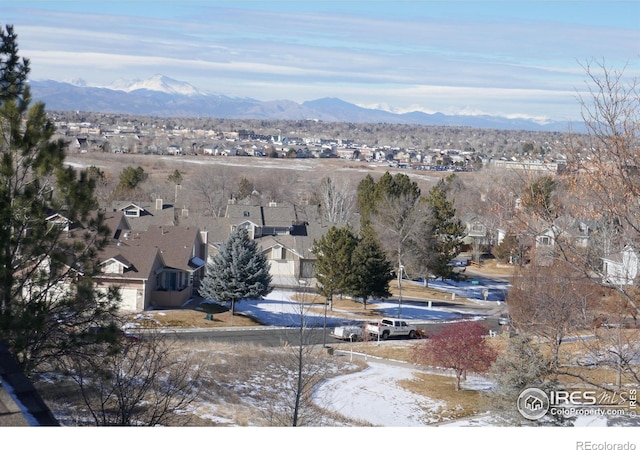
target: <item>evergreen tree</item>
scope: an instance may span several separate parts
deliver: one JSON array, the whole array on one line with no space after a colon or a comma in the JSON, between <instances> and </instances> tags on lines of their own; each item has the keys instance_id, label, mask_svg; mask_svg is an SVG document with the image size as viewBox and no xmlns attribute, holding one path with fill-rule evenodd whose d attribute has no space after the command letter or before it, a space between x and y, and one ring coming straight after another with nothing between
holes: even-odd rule
<instances>
[{"instance_id":1,"label":"evergreen tree","mask_svg":"<svg viewBox=\"0 0 640 450\"><path fill-rule=\"evenodd\" d=\"M357 244L357 239L354 235L349 227L343 227L339 228L334 226L323 236L319 240L315 240L312 251L316 257L315 267L315 274L317 281L317 292L325 297L329 298L337 294L346 294L351 286L352 280L352 267L351 260L353 252Z\"/></svg>"},{"instance_id":2,"label":"evergreen tree","mask_svg":"<svg viewBox=\"0 0 640 450\"><path fill-rule=\"evenodd\" d=\"M29 87L26 83L29 71L29 61L18 57L17 35L9 24L5 30L0 29L0 178L0 252L0 340L6 343L27 374L49 361L57 361L63 355L80 351L87 342L80 337L92 326L113 323L119 297L116 290L103 294L96 291L91 277L99 271L97 252L106 245L109 233L101 214L96 213L97 203L93 194L96 178L88 171L77 172L72 168L64 166L65 145L62 140L53 141L54 126L47 118L44 105L39 102L32 105ZM46 220L56 212L68 220L68 227L53 225Z\"/></svg>"},{"instance_id":3,"label":"evergreen tree","mask_svg":"<svg viewBox=\"0 0 640 450\"><path fill-rule=\"evenodd\" d=\"M409 177L405 174L400 173L393 176L387 171L376 183L369 174L359 182L357 189L357 203L361 216L361 228L365 228L369 225L372 218L377 212L382 203L389 199L397 199L403 197L407 197L414 200L420 197L420 190L416 182L411 181Z\"/></svg>"},{"instance_id":4,"label":"evergreen tree","mask_svg":"<svg viewBox=\"0 0 640 450\"><path fill-rule=\"evenodd\" d=\"M258 298L269 294L273 289L271 285L272 277L269 272L270 267L265 255L259 251L257 243L248 237L248 232L243 228L237 228L230 236L228 240L207 266L207 272L202 281L199 291L201 296L222 303L231 302L231 314L235 315L235 303L248 298Z\"/></svg>"},{"instance_id":5,"label":"evergreen tree","mask_svg":"<svg viewBox=\"0 0 640 450\"><path fill-rule=\"evenodd\" d=\"M368 297L372 297L387 298L391 296L389 288L389 283L394 277L393 272L393 267L380 246L371 232L367 232L360 240L353 251L351 259L351 265L353 273L351 285L348 292L355 297L361 297L363 300L363 308L366 309Z\"/></svg>"},{"instance_id":6,"label":"evergreen tree","mask_svg":"<svg viewBox=\"0 0 640 450\"><path fill-rule=\"evenodd\" d=\"M499 355L491 367L490 374L495 383L495 388L487 395L493 410L511 425L518 426L531 423L518 412L516 407L519 394L526 388L535 387L546 391L556 386L553 379L550 361L544 356L539 344L535 343L535 339L526 334L517 334L509 339L504 352Z\"/></svg>"},{"instance_id":7,"label":"evergreen tree","mask_svg":"<svg viewBox=\"0 0 640 450\"><path fill-rule=\"evenodd\" d=\"M501 243L499 245L495 246L492 252L497 259L502 262L507 262L513 264L523 264L523 250L518 236L512 232L507 232Z\"/></svg>"},{"instance_id":8,"label":"evergreen tree","mask_svg":"<svg viewBox=\"0 0 640 450\"><path fill-rule=\"evenodd\" d=\"M465 231L464 227L456 216L456 210L454 206L454 201L447 198L448 185L446 180L440 180L430 191L428 196L424 200L430 210L426 221L427 231L425 239L420 245L425 253L425 260L428 271L437 277L445 279L457 279L461 276L454 272L453 268L447 264L459 254L460 248Z\"/></svg>"},{"instance_id":9,"label":"evergreen tree","mask_svg":"<svg viewBox=\"0 0 640 450\"><path fill-rule=\"evenodd\" d=\"M238 189L238 198L243 199L247 198L251 196L255 189L253 183L245 177L242 177L239 182Z\"/></svg>"},{"instance_id":10,"label":"evergreen tree","mask_svg":"<svg viewBox=\"0 0 640 450\"><path fill-rule=\"evenodd\" d=\"M123 190L128 191L132 190L138 187L141 183L147 179L147 174L145 173L143 168L139 166L136 168L130 166L123 169L120 175L119 185Z\"/></svg>"},{"instance_id":11,"label":"evergreen tree","mask_svg":"<svg viewBox=\"0 0 640 450\"><path fill-rule=\"evenodd\" d=\"M416 182L411 181L409 176L400 172L393 177L389 172L385 172L376 185L376 201L379 201L387 197L396 198L403 196L407 196L414 200L420 197L421 192Z\"/></svg>"},{"instance_id":12,"label":"evergreen tree","mask_svg":"<svg viewBox=\"0 0 640 450\"><path fill-rule=\"evenodd\" d=\"M375 181L371 175L367 174L359 183L357 187L357 206L361 215L361 224L363 225L369 222L371 217L375 212L375 189L376 185Z\"/></svg>"},{"instance_id":13,"label":"evergreen tree","mask_svg":"<svg viewBox=\"0 0 640 450\"><path fill-rule=\"evenodd\" d=\"M143 168L139 166L136 168L129 166L122 170L119 177L119 183L115 188L111 196L115 200L129 200L135 197L139 197L144 194L141 189L141 184L148 178L148 174L144 172Z\"/></svg>"},{"instance_id":14,"label":"evergreen tree","mask_svg":"<svg viewBox=\"0 0 640 450\"><path fill-rule=\"evenodd\" d=\"M168 176L168 181L174 184L180 185L181 184L183 180L183 176L178 169L175 169L173 173L172 174Z\"/></svg>"}]
</instances>

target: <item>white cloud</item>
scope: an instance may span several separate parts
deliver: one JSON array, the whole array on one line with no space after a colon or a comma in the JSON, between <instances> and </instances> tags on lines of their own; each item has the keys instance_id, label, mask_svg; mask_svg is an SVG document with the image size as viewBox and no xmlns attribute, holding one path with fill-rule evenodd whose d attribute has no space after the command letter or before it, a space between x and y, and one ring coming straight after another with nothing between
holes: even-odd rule
<instances>
[{"instance_id":1,"label":"white cloud","mask_svg":"<svg viewBox=\"0 0 640 450\"><path fill-rule=\"evenodd\" d=\"M7 19L16 25L21 49L32 62L32 78L84 79L90 84L107 84L117 78L142 79L160 73L192 84L200 90L264 99L287 98L298 102L329 96L364 105L384 103L395 109L449 112L484 112L492 114L566 118L578 116L574 88L582 86L584 74L577 61L606 56L613 65L633 61L626 70L639 74L637 55L640 32L636 29L586 25L559 14L541 18L520 17L505 4L500 6L501 11L485 8L479 16L468 3L449 5L428 2L405 4L386 2L253 4L240 2L232 6L211 2L165 2L145 11L144 3L108 7L78 3L68 7L36 4L7 9Z\"/></svg>"}]
</instances>

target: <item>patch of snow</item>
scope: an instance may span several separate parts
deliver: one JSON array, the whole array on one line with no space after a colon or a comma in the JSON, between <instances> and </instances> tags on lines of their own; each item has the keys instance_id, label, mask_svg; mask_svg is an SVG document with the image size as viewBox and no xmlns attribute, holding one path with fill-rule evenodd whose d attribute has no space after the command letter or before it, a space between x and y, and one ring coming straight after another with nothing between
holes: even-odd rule
<instances>
[{"instance_id":1,"label":"patch of snow","mask_svg":"<svg viewBox=\"0 0 640 450\"><path fill-rule=\"evenodd\" d=\"M236 304L236 311L247 315L266 325L287 327L300 326L300 308L304 308L305 324L309 327L320 327L324 325L324 308L320 305L302 305L293 299L295 293L281 290L275 290L261 300L244 300ZM401 317L410 320L433 321L455 321L463 318L460 313L439 308L430 308L425 304L406 304L401 307ZM390 301L371 301L368 305L381 311L385 315L394 317L398 315L398 303ZM327 311L327 327L331 328L342 325L349 320L349 314L342 311L340 317L332 316L333 312ZM353 320L361 319L361 315L353 313Z\"/></svg>"},{"instance_id":2,"label":"patch of snow","mask_svg":"<svg viewBox=\"0 0 640 450\"><path fill-rule=\"evenodd\" d=\"M197 89L188 83L175 80L159 74L145 80L135 80L131 81L125 80L117 80L107 87L108 89L119 90L129 92L142 89L170 94L175 94L191 96L202 94Z\"/></svg>"},{"instance_id":3,"label":"patch of snow","mask_svg":"<svg viewBox=\"0 0 640 450\"><path fill-rule=\"evenodd\" d=\"M321 384L315 391L313 397L315 402L319 404L321 399L323 407L329 405L336 412L350 419L366 422L375 426L423 426L429 424L424 409L434 410L443 407L446 403L436 400L427 398L413 393L402 388L398 385L399 381L413 379L415 370L411 368L394 366L378 362L369 362L369 367L363 371L332 378Z\"/></svg>"}]
</instances>

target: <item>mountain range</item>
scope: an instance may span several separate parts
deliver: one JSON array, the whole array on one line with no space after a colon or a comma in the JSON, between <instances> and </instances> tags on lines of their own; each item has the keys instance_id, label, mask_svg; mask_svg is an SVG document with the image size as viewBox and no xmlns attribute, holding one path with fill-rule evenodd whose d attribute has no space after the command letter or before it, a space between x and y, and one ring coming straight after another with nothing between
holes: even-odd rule
<instances>
[{"instance_id":1,"label":"mountain range","mask_svg":"<svg viewBox=\"0 0 640 450\"><path fill-rule=\"evenodd\" d=\"M336 98L325 98L299 103L288 100L262 101L246 97L234 97L200 91L188 83L172 79L160 74L146 80L118 80L106 87L89 86L82 80L63 82L50 80L30 81L33 100L44 102L49 111L84 111L165 117L209 117L235 119L291 120L317 120L330 122L407 124L436 126L462 126L510 130L545 131L569 131L569 122L553 121L542 124L532 120L483 115L448 115L440 113L430 114L418 111L402 113L394 113L386 110L365 108Z\"/></svg>"}]
</instances>

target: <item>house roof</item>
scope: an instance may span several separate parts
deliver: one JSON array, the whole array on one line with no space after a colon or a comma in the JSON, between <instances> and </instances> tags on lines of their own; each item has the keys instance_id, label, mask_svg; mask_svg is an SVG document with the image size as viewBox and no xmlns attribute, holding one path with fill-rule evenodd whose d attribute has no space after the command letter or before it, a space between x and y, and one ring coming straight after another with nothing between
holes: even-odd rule
<instances>
[{"instance_id":1,"label":"house roof","mask_svg":"<svg viewBox=\"0 0 640 450\"><path fill-rule=\"evenodd\" d=\"M261 206L257 206L237 204L228 204L225 217L229 219L230 223L234 224L238 224L243 222L249 220L259 226L265 226L265 221L262 212L263 208Z\"/></svg>"},{"instance_id":2,"label":"house roof","mask_svg":"<svg viewBox=\"0 0 640 450\"><path fill-rule=\"evenodd\" d=\"M130 229L134 231L143 231L154 226L170 226L176 224L176 217L173 205L164 203L160 200L157 204L147 203L134 203L129 201L123 202L112 202L112 212L123 211L129 209L135 209L140 214L138 217L128 216L127 218Z\"/></svg>"},{"instance_id":3,"label":"house roof","mask_svg":"<svg viewBox=\"0 0 640 450\"><path fill-rule=\"evenodd\" d=\"M231 224L237 225L248 220L260 227L288 227L295 223L302 221L306 215L304 211L291 204L275 204L268 206L263 206L236 204L228 204L225 216Z\"/></svg>"},{"instance_id":4,"label":"house roof","mask_svg":"<svg viewBox=\"0 0 640 450\"><path fill-rule=\"evenodd\" d=\"M108 274L109 277L136 279L147 279L152 276L152 272L158 258L162 260L164 266L186 271L192 271L200 267L192 261L193 246L203 243L198 229L189 227L173 226L154 226L145 231L128 233L122 233L119 240L114 240L102 251L101 261L116 260L129 269L121 274Z\"/></svg>"},{"instance_id":5,"label":"house roof","mask_svg":"<svg viewBox=\"0 0 640 450\"><path fill-rule=\"evenodd\" d=\"M280 236L266 236L255 240L263 251L270 249L277 246L281 246L294 253L299 257L304 259L308 259L312 257L312 254L310 248L313 243L308 241L308 239L290 235L284 235Z\"/></svg>"},{"instance_id":6,"label":"house roof","mask_svg":"<svg viewBox=\"0 0 640 450\"><path fill-rule=\"evenodd\" d=\"M619 252L603 257L602 258L603 261L607 261L615 264L622 265L624 261L625 254L635 253L635 249L630 246L625 246L623 250Z\"/></svg>"},{"instance_id":7,"label":"house roof","mask_svg":"<svg viewBox=\"0 0 640 450\"><path fill-rule=\"evenodd\" d=\"M166 266L182 270L189 271L194 269L188 264L190 263L194 245L201 244L200 233L198 229L187 227L174 226L170 227L153 227L148 229L147 232L141 234L142 245L157 247Z\"/></svg>"}]
</instances>

